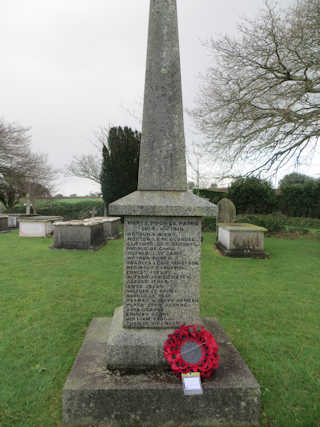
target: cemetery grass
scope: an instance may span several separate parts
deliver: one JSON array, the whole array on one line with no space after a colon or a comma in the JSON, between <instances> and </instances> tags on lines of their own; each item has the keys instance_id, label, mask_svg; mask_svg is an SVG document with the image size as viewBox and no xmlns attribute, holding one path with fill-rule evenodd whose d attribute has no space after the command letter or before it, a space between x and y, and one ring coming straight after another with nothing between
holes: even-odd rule
<instances>
[{"instance_id":1,"label":"cemetery grass","mask_svg":"<svg viewBox=\"0 0 320 427\"><path fill-rule=\"evenodd\" d=\"M122 240L112 241L96 252L58 251L48 249L53 239L19 238L16 231L0 235L0 427L61 426L61 394L64 383L83 340L87 328L93 317L112 316L114 309L122 303L122 271L123 255ZM262 390L261 426L303 426L308 427L319 426L320 418L319 394L320 390L320 335L319 286L320 252L319 241L267 238L265 245L272 258L266 260L234 259L219 256L213 247L214 235L206 232L202 250L201 307L202 316L217 317L259 382Z\"/></svg>"}]
</instances>

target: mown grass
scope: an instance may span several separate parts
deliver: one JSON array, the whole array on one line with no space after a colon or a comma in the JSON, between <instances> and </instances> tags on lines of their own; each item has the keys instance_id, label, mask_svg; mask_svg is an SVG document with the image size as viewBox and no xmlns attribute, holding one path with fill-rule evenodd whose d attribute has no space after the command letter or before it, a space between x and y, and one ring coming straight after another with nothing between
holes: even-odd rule
<instances>
[{"instance_id":1,"label":"mown grass","mask_svg":"<svg viewBox=\"0 0 320 427\"><path fill-rule=\"evenodd\" d=\"M115 307L122 304L122 270L123 256L121 240L111 241L98 252L49 251L51 239L22 239L14 232L0 235L0 427L23 426L61 426L61 391L92 317L111 316ZM202 256L201 315L217 317L260 383L262 391L261 426L320 426L320 308L320 244L316 241L266 238L266 250L272 255L269 260L232 259L219 256L213 248L214 234L205 234Z\"/></svg>"}]
</instances>

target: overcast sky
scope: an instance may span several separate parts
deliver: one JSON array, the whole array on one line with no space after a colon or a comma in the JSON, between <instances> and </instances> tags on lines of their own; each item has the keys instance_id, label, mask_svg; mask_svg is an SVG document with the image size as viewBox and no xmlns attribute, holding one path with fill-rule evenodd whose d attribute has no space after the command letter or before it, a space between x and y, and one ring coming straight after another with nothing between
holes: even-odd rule
<instances>
[{"instance_id":1,"label":"overcast sky","mask_svg":"<svg viewBox=\"0 0 320 427\"><path fill-rule=\"evenodd\" d=\"M95 152L92 144L95 130L104 125L127 125L138 128L143 94L146 54L149 0L1 0L0 27L0 118L32 128L32 147L34 151L47 153L49 162L57 168L62 168L71 161L73 155ZM198 74L205 73L211 59L201 43L212 36L217 37L224 33L233 34L242 16L254 17L263 4L263 0L178 0L184 107L191 108L197 93L200 82ZM86 181L64 178L57 186L57 191L67 195L72 193L83 194L100 189ZM191 122L186 118L186 139L192 138ZM282 7L292 4L293 0L279 0Z\"/></svg>"}]
</instances>

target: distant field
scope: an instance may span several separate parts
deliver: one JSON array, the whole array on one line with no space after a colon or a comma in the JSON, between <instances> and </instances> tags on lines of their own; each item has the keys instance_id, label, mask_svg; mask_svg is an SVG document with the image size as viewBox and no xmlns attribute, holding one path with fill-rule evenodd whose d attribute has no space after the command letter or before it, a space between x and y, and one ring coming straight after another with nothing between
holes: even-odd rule
<instances>
[{"instance_id":1,"label":"distant field","mask_svg":"<svg viewBox=\"0 0 320 427\"><path fill-rule=\"evenodd\" d=\"M65 198L41 199L36 201L37 205L41 205L41 203L55 202L56 203L62 202L65 203L74 203L90 201L101 201L102 203L102 198L95 197L89 198L91 197L77 197L75 198Z\"/></svg>"}]
</instances>

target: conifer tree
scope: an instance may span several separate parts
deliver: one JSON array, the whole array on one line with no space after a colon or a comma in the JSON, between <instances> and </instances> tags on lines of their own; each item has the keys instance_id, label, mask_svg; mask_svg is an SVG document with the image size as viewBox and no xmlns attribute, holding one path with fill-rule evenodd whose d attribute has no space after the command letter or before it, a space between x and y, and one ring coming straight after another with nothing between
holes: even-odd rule
<instances>
[{"instance_id":1,"label":"conifer tree","mask_svg":"<svg viewBox=\"0 0 320 427\"><path fill-rule=\"evenodd\" d=\"M106 208L114 201L136 190L138 181L139 157L139 152L141 137L141 133L130 128L126 127L112 127L109 131L107 141L103 144L102 153L101 184L101 190Z\"/></svg>"}]
</instances>

